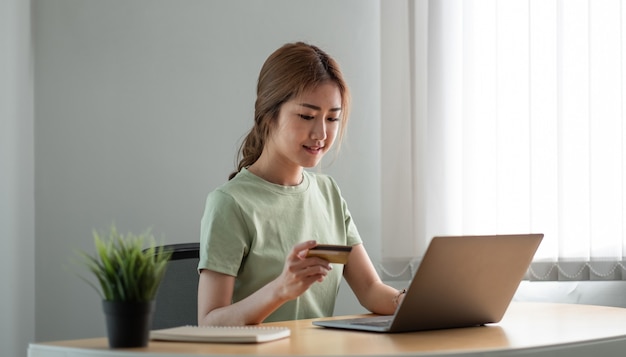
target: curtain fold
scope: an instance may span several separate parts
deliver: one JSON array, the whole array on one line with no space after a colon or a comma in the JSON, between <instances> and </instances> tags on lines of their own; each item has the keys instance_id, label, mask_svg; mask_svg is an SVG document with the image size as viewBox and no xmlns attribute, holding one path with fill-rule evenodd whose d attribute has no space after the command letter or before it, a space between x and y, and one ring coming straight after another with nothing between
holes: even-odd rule
<instances>
[{"instance_id":1,"label":"curtain fold","mask_svg":"<svg viewBox=\"0 0 626 357\"><path fill-rule=\"evenodd\" d=\"M382 75L406 81L402 88L383 78L383 118L383 153L383 274L392 277L400 277L414 270L431 237L436 235L493 234L540 232L546 235L528 275L530 279L553 280L626 279L624 267L626 206L626 154L624 117L626 48L625 8L620 0L436 0L382 2ZM400 52L389 49L386 44L391 36ZM400 58L410 60L403 66L397 65ZM392 108L406 108L392 113Z\"/></svg>"}]
</instances>

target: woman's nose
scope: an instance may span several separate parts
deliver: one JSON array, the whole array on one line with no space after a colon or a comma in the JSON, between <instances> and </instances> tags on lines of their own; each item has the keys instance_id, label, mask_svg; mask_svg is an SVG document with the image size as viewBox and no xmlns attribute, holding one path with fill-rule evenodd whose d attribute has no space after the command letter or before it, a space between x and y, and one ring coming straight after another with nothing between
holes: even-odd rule
<instances>
[{"instance_id":1,"label":"woman's nose","mask_svg":"<svg viewBox=\"0 0 626 357\"><path fill-rule=\"evenodd\" d=\"M325 140L327 136L326 129L326 123L324 119L320 119L316 119L314 120L314 124L311 131L311 138L317 140Z\"/></svg>"}]
</instances>

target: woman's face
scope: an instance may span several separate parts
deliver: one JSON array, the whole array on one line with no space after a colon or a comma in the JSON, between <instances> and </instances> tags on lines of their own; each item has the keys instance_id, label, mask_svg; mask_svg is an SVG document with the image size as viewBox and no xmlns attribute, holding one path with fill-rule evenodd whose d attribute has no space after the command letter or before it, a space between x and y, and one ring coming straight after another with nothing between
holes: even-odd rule
<instances>
[{"instance_id":1,"label":"woman's face","mask_svg":"<svg viewBox=\"0 0 626 357\"><path fill-rule=\"evenodd\" d=\"M276 124L267 143L267 148L272 154L273 160L282 165L305 167L313 167L317 165L325 154L329 151L334 142L341 124L341 95L337 85L330 81L304 93L300 97L289 100L281 106Z\"/></svg>"}]
</instances>

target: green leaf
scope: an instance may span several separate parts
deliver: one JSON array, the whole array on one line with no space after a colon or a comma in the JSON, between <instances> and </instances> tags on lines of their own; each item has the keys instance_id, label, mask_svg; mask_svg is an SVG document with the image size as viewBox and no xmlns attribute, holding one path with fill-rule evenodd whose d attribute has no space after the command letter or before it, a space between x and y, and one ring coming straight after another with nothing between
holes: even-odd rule
<instances>
[{"instance_id":1,"label":"green leaf","mask_svg":"<svg viewBox=\"0 0 626 357\"><path fill-rule=\"evenodd\" d=\"M94 230L93 235L95 251L95 255L90 255L84 252L78 252L82 262L87 269L97 279L97 284L87 279L83 276L78 276L99 292L102 297L107 300L142 302L153 300L163 277L169 260L172 253L164 250L162 246L156 247L154 238L149 230L137 235L129 233L125 236L119 233L114 225L112 225L107 236Z\"/></svg>"}]
</instances>

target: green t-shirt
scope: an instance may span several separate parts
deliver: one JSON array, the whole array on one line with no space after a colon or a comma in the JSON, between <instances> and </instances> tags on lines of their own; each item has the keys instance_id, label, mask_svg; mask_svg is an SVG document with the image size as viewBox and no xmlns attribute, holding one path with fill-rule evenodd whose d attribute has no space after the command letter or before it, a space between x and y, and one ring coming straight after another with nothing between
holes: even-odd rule
<instances>
[{"instance_id":1,"label":"green t-shirt","mask_svg":"<svg viewBox=\"0 0 626 357\"><path fill-rule=\"evenodd\" d=\"M280 275L283 269L286 257L295 244L309 240L315 240L319 243L329 244L354 245L362 242L346 204L335 181L328 175L316 174L304 171L302 184L295 186L283 186L270 183L243 169L235 177L208 195L201 225L201 245L199 270L206 269L234 276L236 280L233 296L233 302L239 301L250 295ZM267 318L265 322L332 316L344 265L333 264L333 268L322 283L315 283L297 299L287 302Z\"/></svg>"}]
</instances>

